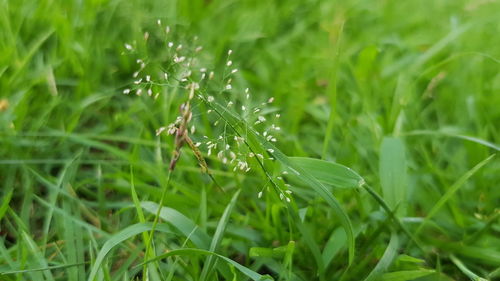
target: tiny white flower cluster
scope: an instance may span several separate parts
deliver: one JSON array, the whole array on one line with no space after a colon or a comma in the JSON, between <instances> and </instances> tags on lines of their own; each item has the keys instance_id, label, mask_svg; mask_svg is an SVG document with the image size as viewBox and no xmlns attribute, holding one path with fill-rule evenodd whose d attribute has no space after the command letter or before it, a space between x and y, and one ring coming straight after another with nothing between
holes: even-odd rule
<instances>
[{"instance_id":1,"label":"tiny white flower cluster","mask_svg":"<svg viewBox=\"0 0 500 281\"><path fill-rule=\"evenodd\" d=\"M277 194L278 192L279 198L280 200L288 202L291 202L293 192L290 190L291 186L292 185L287 184L284 179L283 176L288 174L288 172L287 171L283 171L280 175L273 178L273 181L272 186L273 184L276 189ZM262 198L264 190L269 190L270 186L271 185L267 185L259 191L257 195L258 198Z\"/></svg>"},{"instance_id":2,"label":"tiny white flower cluster","mask_svg":"<svg viewBox=\"0 0 500 281\"><path fill-rule=\"evenodd\" d=\"M233 85L233 76L240 71L235 67L232 58L233 50L228 50L222 74L219 80L215 79L216 71L201 65L197 56L203 49L202 45L191 48L185 43L175 43L169 25L163 28L160 20L156 21L166 36L163 46L163 50L166 55L162 60L151 59L149 63L143 59L135 60L139 68L132 74L133 80L133 87L124 89L123 94L127 95L134 93L138 96L145 94L155 100L163 93L177 93L181 95L178 100L182 100L180 114L175 121L156 130L157 137L164 133L177 136L185 132L194 139L194 146L205 152L207 156L218 160L229 167L232 171L251 172L251 160L259 161L263 166L266 161L274 161L272 149L258 153L251 150L246 140L247 136L232 131L217 112L210 105L205 112L196 112L195 117L206 113L212 128L204 128L206 132L204 137L195 137L196 127L190 123L202 123L197 120L191 120L193 110L201 111L204 102L221 104L230 110L240 115L253 130L267 141L276 143L281 128L273 122L279 119L280 115L272 105L275 101L274 97L268 98L266 102L256 104L251 101L251 94L249 89L240 90ZM286 188L280 188L279 193L281 199L289 201L291 192ZM131 44L125 44L125 49L133 54L137 49ZM277 177L273 180L278 180L286 187L282 177ZM148 32L144 40L150 40ZM261 198L263 190L258 193ZM195 36L193 43L198 40ZM188 119L185 113L189 113Z\"/></svg>"},{"instance_id":3,"label":"tiny white flower cluster","mask_svg":"<svg viewBox=\"0 0 500 281\"><path fill-rule=\"evenodd\" d=\"M176 122L172 123L165 127L161 127L156 130L156 136L158 136L165 131L169 134L167 135L173 135L177 133L177 125L179 125L181 121L181 118L177 117Z\"/></svg>"},{"instance_id":4,"label":"tiny white flower cluster","mask_svg":"<svg viewBox=\"0 0 500 281\"><path fill-rule=\"evenodd\" d=\"M164 59L155 59L152 64L147 62L143 59L137 59L138 69L132 74L134 87L124 89L123 94L127 95L134 93L139 96L146 94L156 100L164 89L170 87L180 87L189 90L192 88L199 89L199 83L207 78L206 67L197 68L198 61L197 54L203 49L201 45L194 48L187 48L181 43L178 44L174 43L170 27L166 26L163 30L166 36L166 41L162 43L164 47L162 51L167 54ZM136 53L137 51L133 44L124 44L125 50L131 53ZM148 32L146 32L144 38L147 44L150 36ZM207 79L212 79L214 74L211 71ZM158 26L162 27L162 23L159 19L157 22ZM198 37L193 37L193 43L196 43ZM194 78L195 74L199 77Z\"/></svg>"}]
</instances>

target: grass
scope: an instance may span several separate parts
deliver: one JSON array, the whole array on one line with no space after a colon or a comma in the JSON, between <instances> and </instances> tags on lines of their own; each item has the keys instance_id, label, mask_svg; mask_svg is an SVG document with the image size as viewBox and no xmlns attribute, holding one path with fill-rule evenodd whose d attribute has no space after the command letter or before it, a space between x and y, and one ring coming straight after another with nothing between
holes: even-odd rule
<instances>
[{"instance_id":1,"label":"grass","mask_svg":"<svg viewBox=\"0 0 500 281\"><path fill-rule=\"evenodd\" d=\"M499 1L291 1L134 1L110 0L74 1L0 1L0 280L147 280L186 280L431 280L497 280L500 276L500 162L497 154L500 149L500 76ZM185 146L174 171L167 169L176 145L172 136L155 136L155 130L174 121L183 100L179 86L159 87L163 94L156 100L121 93L133 84L136 54L155 64L161 60L165 47L156 42L145 48L142 38L147 31L153 39L158 35L157 19L172 27L176 42L190 42L195 35L204 49L199 59L217 73L223 73L229 48L234 67L239 69L233 80L235 94L249 87L254 101L275 99L265 114L280 113L278 142L272 144L245 125L248 120L228 109L220 100L210 104L206 98L211 89L201 93L204 98L193 106L201 113L212 108L225 127L214 127L210 116L196 116L197 129L210 137L228 133L246 137L242 150L268 155L276 160L251 160L249 173L235 172L201 147L210 175L201 171L196 152ZM138 53L129 55L123 44L136 44ZM193 133L193 142L202 139Z\"/></svg>"}]
</instances>

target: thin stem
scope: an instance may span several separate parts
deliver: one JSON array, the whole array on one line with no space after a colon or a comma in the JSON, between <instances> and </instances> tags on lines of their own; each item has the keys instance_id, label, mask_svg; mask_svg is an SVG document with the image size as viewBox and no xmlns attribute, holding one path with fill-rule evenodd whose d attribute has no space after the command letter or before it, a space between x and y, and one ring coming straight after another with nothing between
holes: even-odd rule
<instances>
[{"instance_id":1,"label":"thin stem","mask_svg":"<svg viewBox=\"0 0 500 281\"><path fill-rule=\"evenodd\" d=\"M333 70L332 68L330 80L333 82L329 86L328 93L329 91L330 107L330 111L326 131L325 136L323 142L322 154L322 159L326 159L328 151L330 141L333 133L333 129L336 116L337 98L337 80L338 82L337 74L340 63L340 48L342 35L343 31L344 23L343 21L338 30L338 37L334 53Z\"/></svg>"},{"instance_id":2,"label":"thin stem","mask_svg":"<svg viewBox=\"0 0 500 281\"><path fill-rule=\"evenodd\" d=\"M242 136L234 126L224 117L222 113L221 113L207 101L202 97L201 97L203 101L209 105L220 117L235 133L238 136L242 138L244 143L251 152L255 155L257 155L257 154L250 145L247 141L245 137L244 139ZM280 188L279 187L274 181L262 162L257 158L259 157L255 157L256 160L268 179L276 190L280 193L282 193ZM245 127L248 129L247 125Z\"/></svg>"},{"instance_id":3,"label":"thin stem","mask_svg":"<svg viewBox=\"0 0 500 281\"><path fill-rule=\"evenodd\" d=\"M154 232L159 221L160 213L164 203L171 177L172 172L173 171L169 169L167 177L167 181L165 186L164 186L160 200L159 206L157 210L149 236L149 238L146 247L145 259L148 260L151 254L151 258L155 258L155 254L151 252L151 245L154 233ZM147 276L143 276L143 280L147 280ZM144 264L145 268L148 264Z\"/></svg>"}]
</instances>

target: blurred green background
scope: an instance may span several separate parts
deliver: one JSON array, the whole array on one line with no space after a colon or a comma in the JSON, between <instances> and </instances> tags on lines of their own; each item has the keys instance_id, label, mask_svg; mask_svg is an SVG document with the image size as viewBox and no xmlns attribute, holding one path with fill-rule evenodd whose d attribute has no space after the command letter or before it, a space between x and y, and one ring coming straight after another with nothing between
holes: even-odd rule
<instances>
[{"instance_id":1,"label":"blurred green background","mask_svg":"<svg viewBox=\"0 0 500 281\"><path fill-rule=\"evenodd\" d=\"M500 1L460 1L319 1L315 0L249 1L174 1L160 0L18 1L0 0L0 196L0 272L91 262L65 268L0 275L0 280L86 280L96 254L109 236L139 221L130 192L132 167L139 199L158 202L166 177L173 139L156 137L154 130L171 122L177 114L176 104L123 95L122 90L132 84L136 58L125 54L124 44L140 41L146 32L155 33L157 19L170 26L180 40L187 41L197 35L203 48L204 59L217 69L224 65L228 48L234 50L234 63L239 69L237 83L240 89L250 88L255 99L275 98L275 106L280 110L282 133L276 146L289 156L321 158L351 167L387 200L382 182L396 181L406 192L403 221L412 232L447 193L451 195L418 235L424 249L417 248L401 232L397 255L382 271L428 273L419 280L475 280L500 278L500 161L493 157L478 171L470 169L500 149ZM386 251L391 231L397 229L375 201L363 190L333 189L334 194L350 216L357 234L355 263L347 268L347 250L337 217L319 197L306 192L297 203L311 236L323 252L326 273L318 274L320 265L313 263L305 238L293 225L281 201L275 198L257 199L257 194L266 181L257 173L245 176L235 174L213 161L214 174L230 192L220 194L200 171L193 156L186 150L173 177L166 205L185 215L211 234L236 188L242 190L218 253L277 280L361 280L368 277ZM142 277L135 265L143 247L126 245L110 256L100 276L105 280L130 280ZM204 257L196 257L160 266L160 276L175 269L175 275L157 280L198 280ZM250 257L251 247L277 248L292 241L296 242L292 260L282 256ZM162 235L165 249L181 247L183 240ZM416 278L383 275L384 280L411 280ZM155 48L144 54L154 61ZM247 280L239 272L235 280ZM213 274L213 280L226 280Z\"/></svg>"}]
</instances>

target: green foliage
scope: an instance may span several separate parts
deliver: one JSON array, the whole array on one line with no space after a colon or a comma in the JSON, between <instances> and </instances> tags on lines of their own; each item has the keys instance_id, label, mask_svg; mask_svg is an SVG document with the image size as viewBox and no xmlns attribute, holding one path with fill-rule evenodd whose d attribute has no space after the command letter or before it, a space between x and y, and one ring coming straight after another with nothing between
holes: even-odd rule
<instances>
[{"instance_id":1,"label":"green foliage","mask_svg":"<svg viewBox=\"0 0 500 281\"><path fill-rule=\"evenodd\" d=\"M404 145L401 139L395 138L386 138L383 139L380 151L379 174L383 197L390 208L400 216L404 216L406 212L407 198L407 170L405 153L404 149Z\"/></svg>"},{"instance_id":2,"label":"green foliage","mask_svg":"<svg viewBox=\"0 0 500 281\"><path fill-rule=\"evenodd\" d=\"M228 280L494 280L500 276L500 188L500 161L496 155L500 149L500 74L499 1L396 1L278 1L184 1L92 0L88 1L0 0L0 280L147 280ZM154 131L174 121L185 98L181 82L153 86L159 98L123 94L123 89L137 89L132 78L138 57L168 72L168 48L162 39L167 25L171 28L169 39L188 48L203 46L197 62L215 71L214 85L199 88L200 99L192 100L195 128L210 138L235 134L243 138L239 152L263 157L248 157L249 173L235 171L200 146L209 174L200 169L198 152L184 145L174 172L167 170L176 144L173 136L156 135ZM258 106L273 97L261 114L266 117L281 114L275 122L277 143L269 142L253 116L235 109ZM207 100L223 81L230 48L232 65L239 70L232 75L232 91L222 91L214 103ZM192 142L205 142L202 135L191 134ZM251 99L244 99L244 88L250 88ZM130 54L124 44L131 44L135 51Z\"/></svg>"}]
</instances>

